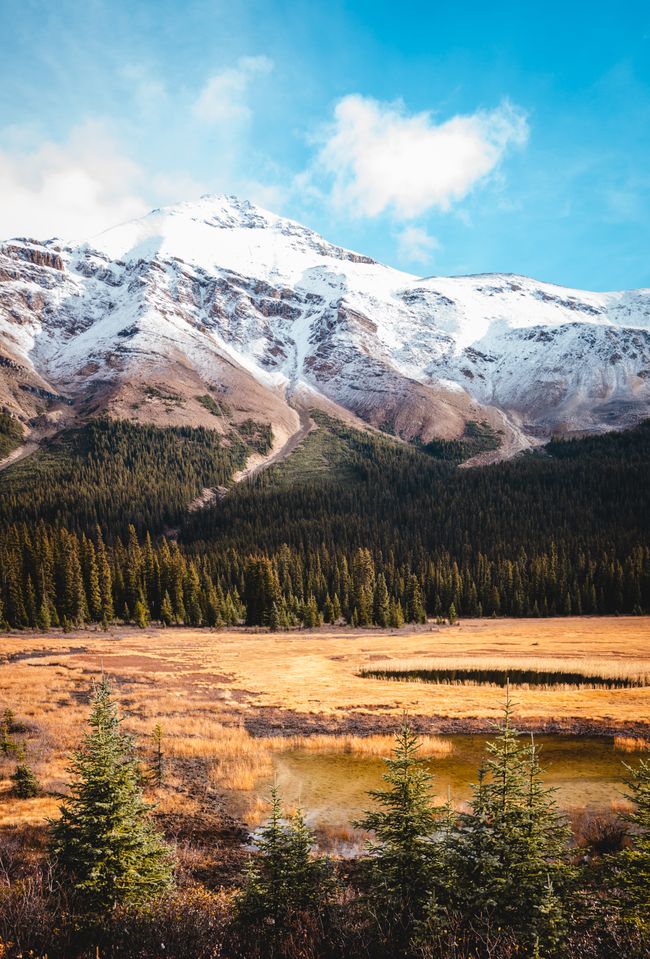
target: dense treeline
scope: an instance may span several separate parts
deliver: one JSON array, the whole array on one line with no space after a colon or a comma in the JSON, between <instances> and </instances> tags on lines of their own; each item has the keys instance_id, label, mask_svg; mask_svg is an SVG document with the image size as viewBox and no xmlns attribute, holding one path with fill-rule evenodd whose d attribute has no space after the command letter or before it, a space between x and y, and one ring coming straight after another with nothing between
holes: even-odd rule
<instances>
[{"instance_id":1,"label":"dense treeline","mask_svg":"<svg viewBox=\"0 0 650 959\"><path fill-rule=\"evenodd\" d=\"M278 627L344 620L355 625L396 625L429 617L643 613L650 609L650 422L624 434L550 444L545 453L483 469L462 470L391 439L358 432L319 415L319 428L284 464L236 488L210 508L187 514L187 504L206 486L223 485L245 458L247 446L234 435L225 443L208 430L165 430L99 420L67 440L75 452L50 451L0 474L0 597L6 622L15 627L122 620L146 624L147 620L214 626L244 622ZM247 430L247 441L268 443L268 433ZM176 525L179 541L160 535Z\"/></svg>"},{"instance_id":2,"label":"dense treeline","mask_svg":"<svg viewBox=\"0 0 650 959\"><path fill-rule=\"evenodd\" d=\"M23 434L23 430L21 424L14 418L4 413L0 413L0 459L5 457L20 444Z\"/></svg>"},{"instance_id":3,"label":"dense treeline","mask_svg":"<svg viewBox=\"0 0 650 959\"><path fill-rule=\"evenodd\" d=\"M575 564L552 543L550 554L492 562L481 553L460 565L447 554L426 560L414 568L359 548L349 556L339 549L332 554L324 547L302 553L283 544L272 557L241 553L234 548L186 554L175 541L163 538L154 544L149 533L141 541L132 526L127 540L106 545L99 527L91 537L40 522L34 530L22 523L0 533L0 621L14 627L68 627L119 620L144 626L151 621L195 626L264 625L274 629L299 625L310 627L342 621L355 625L400 626L405 622L423 623L429 615L454 621L457 616L602 614L650 609L650 549L639 547L622 563L605 553L598 559Z\"/></svg>"},{"instance_id":4,"label":"dense treeline","mask_svg":"<svg viewBox=\"0 0 650 959\"><path fill-rule=\"evenodd\" d=\"M144 788L155 786L158 798L165 795L165 778L156 774L159 761L146 770L124 728L107 679L96 686L87 733L70 761L71 782L57 819L50 823L46 857L37 870L4 858L0 885L0 951L3 956L108 957L191 959L346 959L351 955L368 959L574 959L647 958L650 909L647 879L650 866L650 765L643 759L628 771L628 829L622 820L601 821L601 830L591 847L578 849L571 828L544 783L538 746L519 737L508 698L502 723L487 748L469 803L460 810L434 805L431 775L419 756L419 738L405 719L386 765L383 787L370 793L373 805L358 824L372 839L353 864L314 853L315 838L300 810L287 815L276 787L272 790L270 816L256 832L246 871L232 877L230 891L218 894L176 865L176 853L152 818Z\"/></svg>"},{"instance_id":5,"label":"dense treeline","mask_svg":"<svg viewBox=\"0 0 650 959\"><path fill-rule=\"evenodd\" d=\"M99 418L82 428L61 434L46 448L0 475L0 526L18 519L33 524L42 519L78 531L90 531L99 523L104 529L107 540L126 532L130 524L140 531L158 531L175 526L186 517L188 504L206 487L223 486L244 463L251 450L266 452L270 445L269 428L246 421L238 432L232 431L225 438L213 430L187 427L161 428Z\"/></svg>"}]
</instances>

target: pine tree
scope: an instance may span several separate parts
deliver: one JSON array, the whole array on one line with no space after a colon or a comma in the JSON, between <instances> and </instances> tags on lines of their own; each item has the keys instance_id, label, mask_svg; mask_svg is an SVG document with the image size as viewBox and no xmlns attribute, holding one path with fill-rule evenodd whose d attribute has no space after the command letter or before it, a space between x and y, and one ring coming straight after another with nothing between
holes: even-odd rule
<instances>
[{"instance_id":1,"label":"pine tree","mask_svg":"<svg viewBox=\"0 0 650 959\"><path fill-rule=\"evenodd\" d=\"M114 617L114 610L112 590L112 577L104 543L100 528L96 528L96 539L97 541L96 552L101 602L101 615L103 621L110 622Z\"/></svg>"},{"instance_id":2,"label":"pine tree","mask_svg":"<svg viewBox=\"0 0 650 959\"><path fill-rule=\"evenodd\" d=\"M273 605L281 604L281 595L279 585L271 561L265 558L251 560L247 565L245 575L245 591L246 621L247 625L267 625Z\"/></svg>"},{"instance_id":3,"label":"pine tree","mask_svg":"<svg viewBox=\"0 0 650 959\"><path fill-rule=\"evenodd\" d=\"M146 628L150 621L150 616L149 611L141 595L140 595L135 603L134 609L133 618L137 626L142 629Z\"/></svg>"},{"instance_id":4,"label":"pine tree","mask_svg":"<svg viewBox=\"0 0 650 959\"><path fill-rule=\"evenodd\" d=\"M256 841L259 850L249 866L245 883L238 904L238 911L245 923L260 922L268 927L272 940L276 941L288 927L292 919L301 913L319 911L327 902L332 892L332 876L329 860L312 856L313 836L307 827L300 810L292 817L286 818L277 787L271 789L271 814L268 823L260 829Z\"/></svg>"},{"instance_id":5,"label":"pine tree","mask_svg":"<svg viewBox=\"0 0 650 959\"><path fill-rule=\"evenodd\" d=\"M341 604L338 593L335 593L332 603L333 607L332 619L332 623L336 623L340 619L342 615Z\"/></svg>"},{"instance_id":6,"label":"pine tree","mask_svg":"<svg viewBox=\"0 0 650 959\"><path fill-rule=\"evenodd\" d=\"M631 776L627 783L629 790L627 797L634 805L634 810L627 817L632 827L632 846L625 849L613 859L616 879L617 897L625 918L644 931L650 933L650 761L642 760L636 770L628 766Z\"/></svg>"},{"instance_id":7,"label":"pine tree","mask_svg":"<svg viewBox=\"0 0 650 959\"><path fill-rule=\"evenodd\" d=\"M14 793L18 798L25 799L36 797L40 794L41 789L38 781L31 767L25 761L21 761L17 766L15 771L10 777L14 785L13 789Z\"/></svg>"},{"instance_id":8,"label":"pine tree","mask_svg":"<svg viewBox=\"0 0 650 959\"><path fill-rule=\"evenodd\" d=\"M402 606L399 600L391 601L389 623L390 627L395 628L401 628L404 624L404 616Z\"/></svg>"},{"instance_id":9,"label":"pine tree","mask_svg":"<svg viewBox=\"0 0 650 959\"><path fill-rule=\"evenodd\" d=\"M529 746L522 742L512 723L513 706L508 693L504 711L504 721L495 740L489 743L486 763L479 771L470 811L459 815L456 828L449 837L448 860L452 865L453 906L476 923L489 922L494 926L513 932L521 943L532 950L537 942L544 955L552 955L566 932L572 871L567 861L570 830L557 811L553 791L544 787L540 774L538 749L532 740Z\"/></svg>"},{"instance_id":10,"label":"pine tree","mask_svg":"<svg viewBox=\"0 0 650 959\"><path fill-rule=\"evenodd\" d=\"M153 826L148 814L151 807L144 802L140 785L140 775L131 740L121 729L121 720L107 680L103 678L95 690L89 723L90 729L71 761L72 780L69 797L60 808L61 816L52 826L52 850L58 870L71 884L84 911L100 920L107 919L118 904L145 902L166 890L172 884L172 869L170 852Z\"/></svg>"},{"instance_id":11,"label":"pine tree","mask_svg":"<svg viewBox=\"0 0 650 959\"><path fill-rule=\"evenodd\" d=\"M160 615L162 624L165 626L169 626L173 621L173 612L169 592L165 591L161 605L161 610Z\"/></svg>"},{"instance_id":12,"label":"pine tree","mask_svg":"<svg viewBox=\"0 0 650 959\"><path fill-rule=\"evenodd\" d=\"M449 623L452 627L457 621L458 617L456 606L453 602L449 605L448 616Z\"/></svg>"},{"instance_id":13,"label":"pine tree","mask_svg":"<svg viewBox=\"0 0 650 959\"><path fill-rule=\"evenodd\" d=\"M379 923L391 937L403 946L413 935L416 924L432 914L436 874L437 847L432 838L440 817L440 810L432 805L431 778L418 754L421 744L406 718L396 736L394 756L386 760L387 772L383 775L386 789L373 791L369 794L381 808L367 813L357 826L375 833L375 840L369 846L370 855L366 860L370 890L370 902Z\"/></svg>"},{"instance_id":14,"label":"pine tree","mask_svg":"<svg viewBox=\"0 0 650 959\"><path fill-rule=\"evenodd\" d=\"M414 573L409 576L406 592L405 615L407 622L422 623L426 622L426 614L423 603L421 590L419 582Z\"/></svg>"},{"instance_id":15,"label":"pine tree","mask_svg":"<svg viewBox=\"0 0 650 959\"><path fill-rule=\"evenodd\" d=\"M306 628L314 628L320 626L320 617L314 595L312 594L304 607L303 614L303 623Z\"/></svg>"},{"instance_id":16,"label":"pine tree","mask_svg":"<svg viewBox=\"0 0 650 959\"><path fill-rule=\"evenodd\" d=\"M41 631L46 632L51 628L51 617L49 603L46 596L43 596L40 605L37 620L38 627Z\"/></svg>"},{"instance_id":17,"label":"pine tree","mask_svg":"<svg viewBox=\"0 0 650 959\"><path fill-rule=\"evenodd\" d=\"M200 626L203 620L200 599L200 580L194 563L190 562L187 571L185 579L184 598L184 602L186 613L186 624L194 626Z\"/></svg>"},{"instance_id":18,"label":"pine tree","mask_svg":"<svg viewBox=\"0 0 650 959\"><path fill-rule=\"evenodd\" d=\"M385 627L389 624L390 614L390 601L385 577L382 572L377 576L375 588L373 608L373 617L375 624L381 627Z\"/></svg>"},{"instance_id":19,"label":"pine tree","mask_svg":"<svg viewBox=\"0 0 650 959\"><path fill-rule=\"evenodd\" d=\"M280 613L276 602L275 601L272 605L268 623L270 631L279 631L281 624L281 620Z\"/></svg>"},{"instance_id":20,"label":"pine tree","mask_svg":"<svg viewBox=\"0 0 650 959\"><path fill-rule=\"evenodd\" d=\"M329 624L333 624L335 621L334 609L334 605L328 593L326 597L325 603L323 609L323 618L325 623Z\"/></svg>"}]
</instances>

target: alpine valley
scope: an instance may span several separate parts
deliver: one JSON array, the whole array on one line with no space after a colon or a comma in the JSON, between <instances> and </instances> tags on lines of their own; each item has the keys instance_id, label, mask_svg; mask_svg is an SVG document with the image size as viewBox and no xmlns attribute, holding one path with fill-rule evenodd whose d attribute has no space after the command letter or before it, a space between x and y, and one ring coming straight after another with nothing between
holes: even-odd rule
<instances>
[{"instance_id":1,"label":"alpine valley","mask_svg":"<svg viewBox=\"0 0 650 959\"><path fill-rule=\"evenodd\" d=\"M332 245L308 229L232 197L208 196L118 226L78 246L16 238L3 244L0 257L0 621L13 627L158 622L190 625L296 627L335 624L392 626L434 618L639 613L650 611L650 292L582 293L511 275L421 279Z\"/></svg>"}]
</instances>

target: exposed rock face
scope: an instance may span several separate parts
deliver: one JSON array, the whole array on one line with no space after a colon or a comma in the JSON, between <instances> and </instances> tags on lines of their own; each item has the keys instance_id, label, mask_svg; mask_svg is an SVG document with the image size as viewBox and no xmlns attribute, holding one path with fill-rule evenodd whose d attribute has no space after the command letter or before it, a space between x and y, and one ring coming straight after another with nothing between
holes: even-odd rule
<instances>
[{"instance_id":1,"label":"exposed rock face","mask_svg":"<svg viewBox=\"0 0 650 959\"><path fill-rule=\"evenodd\" d=\"M163 423L201 423L225 430L228 420L248 416L272 422L285 438L298 424L291 398L355 415L409 439L460 436L468 419L486 420L504 433L504 449L509 454L557 431L599 430L629 425L650 414L650 291L588 294L510 275L421 279L332 245L306 228L231 197L213 196L162 210L109 231L78 247L16 239L0 246L0 378L4 405L26 418L36 415L35 397L48 404L67 398L81 416L107 410L116 415ZM220 400L221 418L197 398L208 389Z\"/></svg>"}]
</instances>

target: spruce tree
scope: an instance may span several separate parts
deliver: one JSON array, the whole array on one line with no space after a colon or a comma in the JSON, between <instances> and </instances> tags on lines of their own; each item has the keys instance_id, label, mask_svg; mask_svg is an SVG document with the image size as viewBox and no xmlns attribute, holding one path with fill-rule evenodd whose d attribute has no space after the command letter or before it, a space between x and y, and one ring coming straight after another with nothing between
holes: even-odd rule
<instances>
[{"instance_id":1,"label":"spruce tree","mask_svg":"<svg viewBox=\"0 0 650 959\"><path fill-rule=\"evenodd\" d=\"M277 603L273 602L269 616L269 620L268 624L271 631L279 631L281 624L281 618Z\"/></svg>"},{"instance_id":2,"label":"spruce tree","mask_svg":"<svg viewBox=\"0 0 650 959\"><path fill-rule=\"evenodd\" d=\"M256 840L258 851L249 866L244 887L238 901L238 910L241 918L248 923L255 921L266 927L273 942L286 931L293 918L304 912L314 913L323 908L332 893L332 876L329 861L321 857L314 857L311 851L314 839L299 810L293 817L286 817L277 788L273 786L270 798L271 808L269 822L259 830Z\"/></svg>"},{"instance_id":3,"label":"spruce tree","mask_svg":"<svg viewBox=\"0 0 650 959\"><path fill-rule=\"evenodd\" d=\"M137 626L142 629L146 628L150 621L150 614L145 602L141 595L135 602L133 618Z\"/></svg>"},{"instance_id":4,"label":"spruce tree","mask_svg":"<svg viewBox=\"0 0 650 959\"><path fill-rule=\"evenodd\" d=\"M373 617L375 624L381 627L385 627L389 624L390 614L390 601L385 577L382 572L377 576L375 588L373 611Z\"/></svg>"},{"instance_id":5,"label":"spruce tree","mask_svg":"<svg viewBox=\"0 0 650 959\"><path fill-rule=\"evenodd\" d=\"M452 867L452 905L475 923L485 922L513 933L530 952L537 944L543 955L551 955L558 947L567 929L570 890L573 873L568 863L569 826L557 811L553 790L544 787L540 773L538 748L533 741L529 744L522 742L512 722L513 705L508 694L504 710L504 721L495 740L488 743L486 763L480 770L470 810L459 815L456 828L448 837L448 859Z\"/></svg>"},{"instance_id":6,"label":"spruce tree","mask_svg":"<svg viewBox=\"0 0 650 959\"><path fill-rule=\"evenodd\" d=\"M24 761L17 764L15 772L10 777L14 785L13 790L14 794L19 798L24 799L32 798L38 796L41 791L39 783L31 767Z\"/></svg>"},{"instance_id":7,"label":"spruce tree","mask_svg":"<svg viewBox=\"0 0 650 959\"><path fill-rule=\"evenodd\" d=\"M432 914L437 867L437 848L432 838L440 818L440 810L433 806L431 788L432 780L418 754L421 744L406 718L396 735L394 755L386 760L385 789L369 792L380 808L368 812L356 826L375 833L375 839L369 846L369 855L365 861L369 884L369 904L380 925L390 937L403 946L413 935L416 924Z\"/></svg>"},{"instance_id":8,"label":"spruce tree","mask_svg":"<svg viewBox=\"0 0 650 959\"><path fill-rule=\"evenodd\" d=\"M391 601L390 609L389 626L393 628L401 628L404 624L404 616L402 606L399 600Z\"/></svg>"},{"instance_id":9,"label":"spruce tree","mask_svg":"<svg viewBox=\"0 0 650 959\"><path fill-rule=\"evenodd\" d=\"M613 861L622 911L625 918L650 935L650 761L642 760L636 769L628 768L631 774L627 784L629 791L627 797L634 805L634 810L627 817L632 827L632 846L623 850Z\"/></svg>"},{"instance_id":10,"label":"spruce tree","mask_svg":"<svg viewBox=\"0 0 650 959\"><path fill-rule=\"evenodd\" d=\"M169 626L173 621L173 612L169 592L165 591L162 601L160 615L161 621L164 626Z\"/></svg>"},{"instance_id":11,"label":"spruce tree","mask_svg":"<svg viewBox=\"0 0 650 959\"><path fill-rule=\"evenodd\" d=\"M103 678L95 690L89 723L90 729L72 758L70 795L60 808L61 817L52 824L52 849L57 869L73 887L82 910L100 920L107 919L118 904L145 902L169 888L172 882L172 865L170 852L148 817L151 807L145 803L140 786L140 775L131 740L121 729L121 720L107 680Z\"/></svg>"},{"instance_id":12,"label":"spruce tree","mask_svg":"<svg viewBox=\"0 0 650 959\"><path fill-rule=\"evenodd\" d=\"M43 596L39 607L39 611L37 619L37 626L41 631L46 632L51 628L51 616L47 597Z\"/></svg>"},{"instance_id":13,"label":"spruce tree","mask_svg":"<svg viewBox=\"0 0 650 959\"><path fill-rule=\"evenodd\" d=\"M409 576L406 592L406 609L405 614L407 622L422 623L426 623L426 614L423 603L421 590L419 582L414 573Z\"/></svg>"}]
</instances>

